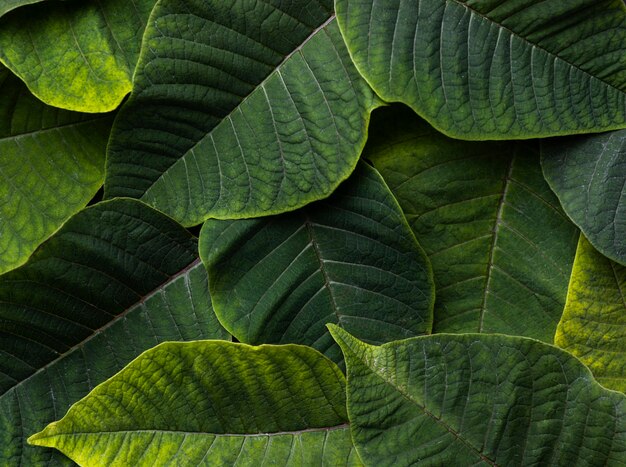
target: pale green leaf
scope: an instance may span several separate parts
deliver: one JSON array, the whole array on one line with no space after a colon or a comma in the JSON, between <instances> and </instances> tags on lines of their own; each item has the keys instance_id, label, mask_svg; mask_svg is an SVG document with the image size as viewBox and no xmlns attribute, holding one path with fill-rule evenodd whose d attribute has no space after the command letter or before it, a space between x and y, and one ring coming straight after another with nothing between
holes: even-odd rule
<instances>
[{"instance_id":1,"label":"pale green leaf","mask_svg":"<svg viewBox=\"0 0 626 467\"><path fill-rule=\"evenodd\" d=\"M589 367L598 381L608 388L626 392L626 297L623 293L626 289L626 268L613 262L596 251L590 243L581 235L570 283L566 305L555 338L555 344L573 354Z\"/></svg>"},{"instance_id":2,"label":"pale green leaf","mask_svg":"<svg viewBox=\"0 0 626 467\"><path fill-rule=\"evenodd\" d=\"M235 0L228 2L217 0L162 0L155 8L144 38L144 49L137 68L132 95L116 119L109 147L105 197L126 196L139 198L186 225L196 225L208 218L247 218L290 211L327 196L353 171L365 141L370 111L380 103L353 66L334 19L331 0Z\"/></svg>"},{"instance_id":3,"label":"pale green leaf","mask_svg":"<svg viewBox=\"0 0 626 467\"><path fill-rule=\"evenodd\" d=\"M0 465L58 465L64 463L63 457L53 451L26 446L26 438L57 418L98 384L108 378L143 351L167 340L187 340L229 337L217 321L211 307L206 273L198 257L196 240L184 229L168 218L135 200L113 200L90 207L73 217L49 240L40 247L25 265L0 277Z\"/></svg>"},{"instance_id":4,"label":"pale green leaf","mask_svg":"<svg viewBox=\"0 0 626 467\"><path fill-rule=\"evenodd\" d=\"M439 130L451 136L471 140L500 139L523 139L556 135L593 132L626 127L626 7L621 0L336 0L336 8L339 25L357 67L377 93L386 101L406 103Z\"/></svg>"},{"instance_id":5,"label":"pale green leaf","mask_svg":"<svg viewBox=\"0 0 626 467\"><path fill-rule=\"evenodd\" d=\"M32 444L55 447L84 466L149 466L158 465L255 466L266 465L289 466L335 466L360 465L346 424L344 376L334 364L310 348L292 345L251 347L243 344L200 341L191 343L166 343L144 353L119 373L93 390L89 395L74 405L63 419L50 425L28 440Z\"/></svg>"},{"instance_id":6,"label":"pale green leaf","mask_svg":"<svg viewBox=\"0 0 626 467\"><path fill-rule=\"evenodd\" d=\"M430 466L600 466L623 466L626 458L626 395L600 387L586 367L568 353L550 345L526 338L498 335L466 334L462 335L442 334L413 338L376 347L361 342L340 328L332 326L331 331L344 352L348 371L347 396L350 427L357 451L366 465L399 467L411 465Z\"/></svg>"},{"instance_id":7,"label":"pale green leaf","mask_svg":"<svg viewBox=\"0 0 626 467\"><path fill-rule=\"evenodd\" d=\"M433 328L435 332L494 332L535 338L552 343L564 305L579 232L561 210L558 201L543 178L535 145L529 143L463 142L443 136L407 109L382 109L371 128L372 137L364 154L381 173L401 205L416 236L432 263L437 293Z\"/></svg>"},{"instance_id":8,"label":"pale green leaf","mask_svg":"<svg viewBox=\"0 0 626 467\"><path fill-rule=\"evenodd\" d=\"M33 97L22 83L5 68L0 65L0 274L24 263L36 248L40 244L60 227L66 220L86 205L103 184L105 151L112 120L111 116L96 116L70 112L47 106Z\"/></svg>"},{"instance_id":9,"label":"pale green leaf","mask_svg":"<svg viewBox=\"0 0 626 467\"><path fill-rule=\"evenodd\" d=\"M341 353L324 326L330 322L338 324L368 342L379 343L430 333L434 292L431 268L423 251L416 241L395 199L376 170L362 163L352 176L330 197L292 213L258 219L229 221L209 220L204 224L200 237L200 254L209 272L209 282L214 309L221 323L240 341L252 344L269 343L298 343L312 346L337 362L342 362Z\"/></svg>"},{"instance_id":10,"label":"pale green leaf","mask_svg":"<svg viewBox=\"0 0 626 467\"><path fill-rule=\"evenodd\" d=\"M27 84L32 93L46 103L57 107L84 112L105 112L115 109L131 89L133 72L139 55L142 35L155 0L85 0L63 2L49 1L20 8L0 18L0 60Z\"/></svg>"},{"instance_id":11,"label":"pale green leaf","mask_svg":"<svg viewBox=\"0 0 626 467\"><path fill-rule=\"evenodd\" d=\"M542 142L542 166L546 179L558 197L565 211L580 228L591 243L604 255L626 266L626 130L603 134L546 140Z\"/></svg>"}]
</instances>

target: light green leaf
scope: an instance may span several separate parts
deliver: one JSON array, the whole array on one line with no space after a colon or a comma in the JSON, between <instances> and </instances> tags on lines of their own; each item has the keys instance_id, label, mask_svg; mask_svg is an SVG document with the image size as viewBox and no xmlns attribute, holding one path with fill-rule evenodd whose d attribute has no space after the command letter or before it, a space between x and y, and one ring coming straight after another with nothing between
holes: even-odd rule
<instances>
[{"instance_id":1,"label":"light green leaf","mask_svg":"<svg viewBox=\"0 0 626 467\"><path fill-rule=\"evenodd\" d=\"M568 353L549 345L530 339L510 336L470 334L461 335L443 334L413 338L376 347L363 343L335 325L330 330L344 352L348 373L348 414L353 438L357 451L366 465L399 467L413 465L567 466L621 466L626 458L626 396L603 388L596 382L588 369Z\"/></svg>"},{"instance_id":2,"label":"light green leaf","mask_svg":"<svg viewBox=\"0 0 626 467\"><path fill-rule=\"evenodd\" d=\"M209 272L209 283L214 309L221 323L240 341L252 344L269 343L298 343L312 346L337 362L342 362L341 353L324 326L330 322L338 324L368 342L379 343L430 333L434 292L431 268L421 248L416 241L396 201L378 173L370 167L362 163L352 176L327 200L320 201L295 212L261 219L227 221L209 220L204 224L200 237L200 255Z\"/></svg>"},{"instance_id":3,"label":"light green leaf","mask_svg":"<svg viewBox=\"0 0 626 467\"><path fill-rule=\"evenodd\" d=\"M63 457L53 451L26 446L26 437L42 429L98 384L108 378L143 351L167 340L187 340L229 337L217 321L211 307L206 273L197 255L196 241L186 230L163 215L134 200L113 200L90 207L70 219L53 237L40 247L25 265L0 277L0 465L63 465Z\"/></svg>"},{"instance_id":4,"label":"light green leaf","mask_svg":"<svg viewBox=\"0 0 626 467\"><path fill-rule=\"evenodd\" d=\"M566 213L580 228L591 243L604 255L626 266L626 177L626 130L603 134L546 140L542 142L542 157L541 162L546 179L558 197Z\"/></svg>"},{"instance_id":5,"label":"light green leaf","mask_svg":"<svg viewBox=\"0 0 626 467\"><path fill-rule=\"evenodd\" d=\"M29 439L29 443L58 448L83 466L222 465L254 466L267 465L325 465L329 466L360 465L350 437L345 409L345 377L334 364L310 348L292 345L251 347L243 344L201 341L190 343L166 343L146 352L71 408L65 417Z\"/></svg>"},{"instance_id":6,"label":"light green leaf","mask_svg":"<svg viewBox=\"0 0 626 467\"><path fill-rule=\"evenodd\" d=\"M483 143L452 140L440 134L408 110L383 109L372 125L372 137L364 154L381 173L401 205L416 236L432 263L437 293L433 332L471 332L502 333L536 338L551 343L564 306L568 283L578 238L578 231L564 214L543 178L535 145L526 143Z\"/></svg>"},{"instance_id":7,"label":"light green leaf","mask_svg":"<svg viewBox=\"0 0 626 467\"><path fill-rule=\"evenodd\" d=\"M115 122L109 149L105 197L126 196L139 198L186 225L196 225L208 218L243 218L274 214L295 209L327 196L353 171L365 141L370 111L380 103L354 68L334 20L331 0L232 0L163 0L156 6L144 39L145 47L138 65L132 95Z\"/></svg>"},{"instance_id":8,"label":"light green leaf","mask_svg":"<svg viewBox=\"0 0 626 467\"><path fill-rule=\"evenodd\" d=\"M69 112L47 106L33 97L22 83L5 68L0 66L0 274L24 263L39 244L52 234L70 217L85 206L101 186L104 178L104 165L105 151L112 120L112 116L96 116Z\"/></svg>"},{"instance_id":9,"label":"light green leaf","mask_svg":"<svg viewBox=\"0 0 626 467\"><path fill-rule=\"evenodd\" d=\"M626 268L613 262L596 251L590 243L581 234L569 288L566 306L555 336L555 344L573 354L589 367L597 380L607 388L626 392L626 299L624 293L626 289Z\"/></svg>"},{"instance_id":10,"label":"light green leaf","mask_svg":"<svg viewBox=\"0 0 626 467\"><path fill-rule=\"evenodd\" d=\"M378 94L387 102L404 102L439 130L450 136L471 140L500 139L521 139L626 128L626 7L621 0L336 0L336 9L339 26L358 69Z\"/></svg>"},{"instance_id":11,"label":"light green leaf","mask_svg":"<svg viewBox=\"0 0 626 467\"><path fill-rule=\"evenodd\" d=\"M3 0L0 4L0 17L11 11L19 7L26 5L40 2L41 0Z\"/></svg>"},{"instance_id":12,"label":"light green leaf","mask_svg":"<svg viewBox=\"0 0 626 467\"><path fill-rule=\"evenodd\" d=\"M45 2L20 8L0 18L0 60L27 84L32 93L46 103L56 107L85 112L105 112L115 109L131 89L133 72L138 58L142 35L155 0L86 0L67 2Z\"/></svg>"}]
</instances>

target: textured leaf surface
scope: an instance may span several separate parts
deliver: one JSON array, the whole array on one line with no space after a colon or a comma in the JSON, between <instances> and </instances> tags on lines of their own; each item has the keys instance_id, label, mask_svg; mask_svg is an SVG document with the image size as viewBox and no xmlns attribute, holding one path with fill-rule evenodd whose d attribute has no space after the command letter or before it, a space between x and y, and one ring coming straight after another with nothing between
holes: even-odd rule
<instances>
[{"instance_id":1,"label":"textured leaf surface","mask_svg":"<svg viewBox=\"0 0 626 467\"><path fill-rule=\"evenodd\" d=\"M602 134L553 139L542 142L542 167L548 183L557 195L565 211L580 228L592 244L604 255L626 266L626 130Z\"/></svg>"},{"instance_id":2,"label":"textured leaf surface","mask_svg":"<svg viewBox=\"0 0 626 467\"><path fill-rule=\"evenodd\" d=\"M626 287L626 268L613 262L597 252L584 236L581 236L569 288L566 306L555 337L555 344L573 354L589 367L597 380L606 387L626 393L626 298L624 294Z\"/></svg>"},{"instance_id":3,"label":"textured leaf surface","mask_svg":"<svg viewBox=\"0 0 626 467\"><path fill-rule=\"evenodd\" d=\"M138 58L142 35L149 15L156 0L101 0L91 1L75 0L46 2L17 9L0 19L0 60L26 83L33 94L46 103L56 107L85 112L105 112L115 109L131 88L133 71Z\"/></svg>"},{"instance_id":4,"label":"textured leaf surface","mask_svg":"<svg viewBox=\"0 0 626 467\"><path fill-rule=\"evenodd\" d=\"M365 464L386 466L425 465L481 465L516 466L539 465L562 466L621 466L626 456L626 397L622 394L602 388L579 361L560 349L531 339L497 335L438 335L419 337L375 347L362 343L340 328L332 326L332 332L345 354L348 372L348 412L353 439L358 452Z\"/></svg>"},{"instance_id":5,"label":"textured leaf surface","mask_svg":"<svg viewBox=\"0 0 626 467\"><path fill-rule=\"evenodd\" d=\"M29 439L34 444L56 447L84 466L109 465L250 465L360 465L346 423L345 400L345 377L334 364L310 348L299 346L272 346L252 347L242 344L200 341L191 343L166 343L146 352L71 408L65 417Z\"/></svg>"},{"instance_id":6,"label":"textured leaf surface","mask_svg":"<svg viewBox=\"0 0 626 467\"><path fill-rule=\"evenodd\" d=\"M16 8L26 5L40 2L41 0L4 0L0 5L0 16L2 16Z\"/></svg>"},{"instance_id":7,"label":"textured leaf surface","mask_svg":"<svg viewBox=\"0 0 626 467\"><path fill-rule=\"evenodd\" d=\"M405 102L439 130L451 136L470 140L528 138L624 128L626 124L626 8L622 0L336 0L336 10L340 28L357 67L378 94L388 102Z\"/></svg>"},{"instance_id":8,"label":"textured leaf surface","mask_svg":"<svg viewBox=\"0 0 626 467\"><path fill-rule=\"evenodd\" d=\"M227 221L209 220L203 226L200 243L201 256L208 269L211 294L216 313L222 324L240 341L253 344L268 343L298 343L312 346L336 361L342 362L341 353L325 327L326 322L336 323L369 342L381 343L431 332L434 291L431 268L421 248L417 243L397 203L379 174L371 167L361 164L350 178L327 200L314 203L296 212L260 219Z\"/></svg>"},{"instance_id":9,"label":"textured leaf surface","mask_svg":"<svg viewBox=\"0 0 626 467\"><path fill-rule=\"evenodd\" d=\"M195 239L184 229L163 215L134 200L115 200L90 207L69 220L52 238L38 249L27 264L0 277L0 413L0 465L56 465L64 463L62 456L50 450L25 446L25 438L59 417L71 405L142 352L165 340L187 340L229 337L219 324L211 308L206 273L197 256Z\"/></svg>"},{"instance_id":10,"label":"textured leaf surface","mask_svg":"<svg viewBox=\"0 0 626 467\"><path fill-rule=\"evenodd\" d=\"M138 65L132 95L115 122L109 149L105 193L106 197L127 196L139 198L167 213L185 225L196 225L208 218L241 218L280 213L328 196L354 169L365 141L370 110L379 104L352 64L333 17L332 0L236 0L229 2L218 0L163 0L156 6L144 39L145 48Z\"/></svg>"},{"instance_id":11,"label":"textured leaf surface","mask_svg":"<svg viewBox=\"0 0 626 467\"><path fill-rule=\"evenodd\" d=\"M0 174L0 274L24 263L37 246L55 231L71 216L84 207L102 185L104 177L104 157L112 118L108 116L95 117L91 115L69 112L47 106L33 97L22 83L5 68L0 65Z\"/></svg>"},{"instance_id":12,"label":"textured leaf surface","mask_svg":"<svg viewBox=\"0 0 626 467\"><path fill-rule=\"evenodd\" d=\"M372 138L364 154L378 168L400 203L418 240L428 255L433 267L437 294L433 327L435 332L495 332L536 338L551 343L564 306L579 231L568 220L543 178L535 146L524 143L491 143L463 142L449 139L406 110L383 109L372 124Z\"/></svg>"}]
</instances>

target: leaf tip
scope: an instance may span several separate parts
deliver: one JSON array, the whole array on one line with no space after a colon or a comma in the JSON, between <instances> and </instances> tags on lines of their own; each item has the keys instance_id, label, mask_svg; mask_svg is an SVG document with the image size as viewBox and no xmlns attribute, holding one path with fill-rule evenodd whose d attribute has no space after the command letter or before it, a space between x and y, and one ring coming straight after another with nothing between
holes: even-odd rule
<instances>
[{"instance_id":1,"label":"leaf tip","mask_svg":"<svg viewBox=\"0 0 626 467\"><path fill-rule=\"evenodd\" d=\"M335 324L330 323L326 325L331 335L341 349L346 359L348 358L348 354L358 353L366 344L362 342L341 327Z\"/></svg>"}]
</instances>

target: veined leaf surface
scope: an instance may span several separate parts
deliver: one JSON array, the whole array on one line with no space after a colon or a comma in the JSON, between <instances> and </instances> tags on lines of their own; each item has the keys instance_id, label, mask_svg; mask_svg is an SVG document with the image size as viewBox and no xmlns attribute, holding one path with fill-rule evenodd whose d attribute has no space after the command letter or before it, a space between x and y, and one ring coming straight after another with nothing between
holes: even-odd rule
<instances>
[{"instance_id":1,"label":"veined leaf surface","mask_svg":"<svg viewBox=\"0 0 626 467\"><path fill-rule=\"evenodd\" d=\"M131 89L133 72L138 59L142 35L155 0L76 0L72 1L48 1L20 8L0 18L0 60L27 84L32 93L47 104L66 109L85 112L106 112L115 109Z\"/></svg>"},{"instance_id":2,"label":"veined leaf surface","mask_svg":"<svg viewBox=\"0 0 626 467\"><path fill-rule=\"evenodd\" d=\"M124 106L115 122L109 147L105 197L126 196L139 198L186 225L196 225L208 218L244 218L281 213L328 196L354 169L365 141L370 111L380 103L353 66L334 19L332 0L237 0L226 2L219 0L163 0L156 6L144 39L144 49L138 65L131 98Z\"/></svg>"},{"instance_id":3,"label":"veined leaf surface","mask_svg":"<svg viewBox=\"0 0 626 467\"><path fill-rule=\"evenodd\" d=\"M32 444L55 447L84 466L144 466L177 464L188 465L245 465L326 466L361 465L350 438L345 407L345 378L337 366L312 349L296 345L251 347L243 344L201 341L190 343L166 343L144 353L115 376L99 386L71 408L65 417L29 439Z\"/></svg>"},{"instance_id":4,"label":"veined leaf surface","mask_svg":"<svg viewBox=\"0 0 626 467\"><path fill-rule=\"evenodd\" d=\"M433 267L437 294L433 327L435 332L478 332L510 334L536 338L551 343L564 306L579 233L562 211L556 198L543 178L535 145L527 143L465 142L450 139L440 134L408 110L381 109L379 116L375 115L371 130L372 136L364 154L381 173L401 205L418 240L425 250Z\"/></svg>"},{"instance_id":5,"label":"veined leaf surface","mask_svg":"<svg viewBox=\"0 0 626 467\"><path fill-rule=\"evenodd\" d=\"M598 251L617 262L626 265L626 130L603 134L546 140L542 142L542 166L546 179L559 198L564 210L579 227Z\"/></svg>"},{"instance_id":6,"label":"veined leaf surface","mask_svg":"<svg viewBox=\"0 0 626 467\"><path fill-rule=\"evenodd\" d=\"M570 283L566 305L555 336L555 344L573 354L589 367L597 380L606 387L626 393L626 298L624 294L626 287L626 268L613 262L596 251L590 243L581 235Z\"/></svg>"},{"instance_id":7,"label":"veined leaf surface","mask_svg":"<svg viewBox=\"0 0 626 467\"><path fill-rule=\"evenodd\" d=\"M200 237L200 253L209 273L209 284L214 308L222 324L240 341L252 344L269 343L298 343L312 346L337 362L342 362L341 353L324 326L330 322L338 324L369 342L381 343L431 332L434 291L431 268L423 251L416 241L395 199L376 170L362 163L352 176L330 197L292 213L258 219L226 221L209 220L204 224Z\"/></svg>"},{"instance_id":8,"label":"veined leaf surface","mask_svg":"<svg viewBox=\"0 0 626 467\"><path fill-rule=\"evenodd\" d=\"M96 116L70 112L47 106L32 96L23 84L5 68L0 66L0 274L24 263L37 247L70 217L86 205L103 183L105 151L112 120L112 116Z\"/></svg>"},{"instance_id":9,"label":"veined leaf surface","mask_svg":"<svg viewBox=\"0 0 626 467\"><path fill-rule=\"evenodd\" d=\"M377 93L386 101L406 103L439 130L450 136L468 140L501 139L523 139L566 134L595 132L626 127L626 5L620 0L337 0L336 9L339 25L357 67Z\"/></svg>"},{"instance_id":10,"label":"veined leaf surface","mask_svg":"<svg viewBox=\"0 0 626 467\"><path fill-rule=\"evenodd\" d=\"M442 334L414 338L374 347L361 342L339 327L332 326L331 331L344 352L347 368L348 414L353 438L357 451L366 465L399 467L411 465L570 466L621 466L626 456L626 395L600 387L586 367L569 354L555 347L530 339L510 336L469 334L460 335Z\"/></svg>"},{"instance_id":11,"label":"veined leaf surface","mask_svg":"<svg viewBox=\"0 0 626 467\"><path fill-rule=\"evenodd\" d=\"M189 340L229 337L217 321L211 307L206 273L197 255L196 239L170 219L135 200L121 200L101 203L82 211L67 222L53 237L40 247L25 265L0 277L0 465L60 465L65 459L53 451L25 445L25 438L60 416L69 406L84 396L97 384L111 376L140 353L165 340Z\"/></svg>"}]
</instances>

